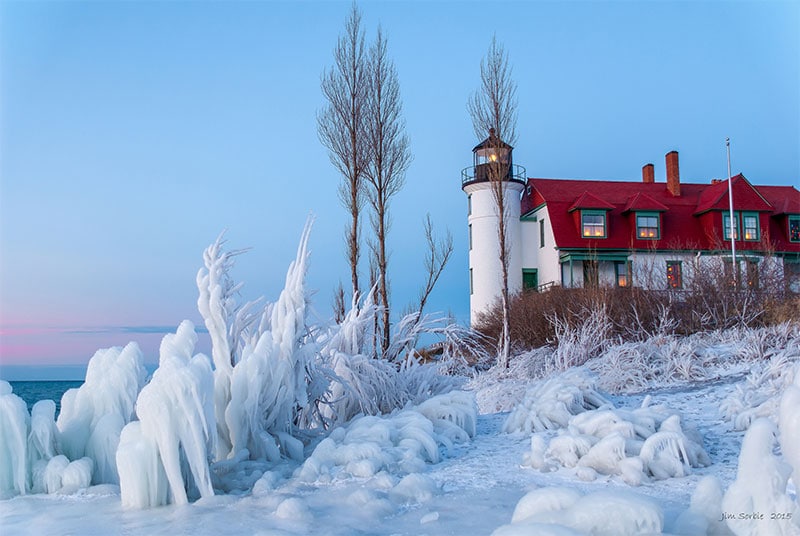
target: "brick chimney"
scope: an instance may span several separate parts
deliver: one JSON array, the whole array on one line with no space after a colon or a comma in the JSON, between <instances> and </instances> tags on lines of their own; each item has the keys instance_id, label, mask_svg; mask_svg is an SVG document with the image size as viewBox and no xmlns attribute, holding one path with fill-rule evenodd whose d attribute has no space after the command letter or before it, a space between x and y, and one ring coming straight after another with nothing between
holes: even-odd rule
<instances>
[{"instance_id":1,"label":"brick chimney","mask_svg":"<svg viewBox=\"0 0 800 536\"><path fill-rule=\"evenodd\" d=\"M654 170L654 166L651 162L642 167L642 173L643 183L654 183L655 181Z\"/></svg>"},{"instance_id":2,"label":"brick chimney","mask_svg":"<svg viewBox=\"0 0 800 536\"><path fill-rule=\"evenodd\" d=\"M679 172L678 151L671 151L665 155L666 161L667 189L673 196L678 197L681 195Z\"/></svg>"}]
</instances>

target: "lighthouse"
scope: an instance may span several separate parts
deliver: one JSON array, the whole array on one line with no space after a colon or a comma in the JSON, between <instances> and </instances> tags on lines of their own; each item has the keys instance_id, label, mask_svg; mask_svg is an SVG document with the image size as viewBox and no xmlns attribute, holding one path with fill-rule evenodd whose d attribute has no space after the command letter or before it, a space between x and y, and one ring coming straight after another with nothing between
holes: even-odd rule
<instances>
[{"instance_id":1,"label":"lighthouse","mask_svg":"<svg viewBox=\"0 0 800 536\"><path fill-rule=\"evenodd\" d=\"M520 199L526 184L525 168L513 163L513 147L504 142L495 135L494 129L490 129L488 138L473 148L473 165L462 170L462 190L467 194L469 241L470 321L475 326L478 315L499 301L502 291L502 271L499 232L500 221L497 198L502 194L505 213L506 237L506 250L508 257L508 277L509 293L513 295L522 289L522 257L519 245L521 236Z\"/></svg>"}]
</instances>

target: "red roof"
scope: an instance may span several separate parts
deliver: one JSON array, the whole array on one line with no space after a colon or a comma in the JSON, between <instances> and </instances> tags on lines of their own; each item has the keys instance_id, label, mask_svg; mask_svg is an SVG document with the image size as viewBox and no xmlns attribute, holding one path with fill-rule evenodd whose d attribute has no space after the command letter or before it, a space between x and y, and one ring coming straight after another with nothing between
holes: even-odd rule
<instances>
[{"instance_id":1,"label":"red roof","mask_svg":"<svg viewBox=\"0 0 800 536\"><path fill-rule=\"evenodd\" d=\"M710 184L681 183L681 196L670 195L665 183L529 178L528 183L532 192L523 194L521 210L523 215L544 204L552 224L556 246L560 249L626 250L637 249L681 250L713 250L726 248L729 242L722 242L722 213L728 210L727 181ZM778 252L800 252L800 244L788 241L788 223L786 214L800 214L800 191L790 186L752 186L742 174L733 178L734 210L758 212L763 238L769 237ZM607 210L607 238L582 238L577 218L569 212L583 208L602 208ZM660 238L656 240L639 239L636 235L636 211L660 211ZM760 242L737 240L737 248L744 250L760 250Z\"/></svg>"},{"instance_id":2,"label":"red roof","mask_svg":"<svg viewBox=\"0 0 800 536\"><path fill-rule=\"evenodd\" d=\"M667 206L657 201L645 193L640 192L629 198L627 203L623 209L623 213L638 211L653 211L664 212L670 209Z\"/></svg>"},{"instance_id":3,"label":"red roof","mask_svg":"<svg viewBox=\"0 0 800 536\"><path fill-rule=\"evenodd\" d=\"M766 200L747 180L743 175L739 174L731 178L735 210L760 211L772 212L773 208ZM725 210L729 209L728 180L710 184L701 195L698 204L696 214L701 214L710 210Z\"/></svg>"},{"instance_id":4,"label":"red roof","mask_svg":"<svg viewBox=\"0 0 800 536\"><path fill-rule=\"evenodd\" d=\"M587 191L584 191L582 195L578 198L568 210L568 213L578 209L590 209L609 210L614 209L614 206L598 198Z\"/></svg>"}]
</instances>

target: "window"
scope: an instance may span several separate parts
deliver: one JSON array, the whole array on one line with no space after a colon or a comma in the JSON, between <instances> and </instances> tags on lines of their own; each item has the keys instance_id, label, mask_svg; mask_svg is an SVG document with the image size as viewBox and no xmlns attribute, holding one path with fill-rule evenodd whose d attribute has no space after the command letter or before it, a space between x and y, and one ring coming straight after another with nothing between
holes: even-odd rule
<instances>
[{"instance_id":1,"label":"window","mask_svg":"<svg viewBox=\"0 0 800 536\"><path fill-rule=\"evenodd\" d=\"M472 295L474 290L473 285L473 270L471 267L469 270L469 279L470 295Z\"/></svg>"},{"instance_id":2,"label":"window","mask_svg":"<svg viewBox=\"0 0 800 536\"><path fill-rule=\"evenodd\" d=\"M472 227L471 223L468 227L469 235L469 250L471 251L473 247L473 236Z\"/></svg>"},{"instance_id":3,"label":"window","mask_svg":"<svg viewBox=\"0 0 800 536\"><path fill-rule=\"evenodd\" d=\"M605 212L591 211L581 211L581 217L582 229L581 233L583 237L590 238L606 238L606 217Z\"/></svg>"},{"instance_id":4,"label":"window","mask_svg":"<svg viewBox=\"0 0 800 536\"><path fill-rule=\"evenodd\" d=\"M468 197L468 215L472 215L472 194L469 194Z\"/></svg>"},{"instance_id":5,"label":"window","mask_svg":"<svg viewBox=\"0 0 800 536\"><path fill-rule=\"evenodd\" d=\"M723 270L724 280L730 288L737 288L737 282L741 280L741 278L739 262L737 260L735 267L735 275L734 272L734 266L731 257L727 257L723 264Z\"/></svg>"},{"instance_id":6,"label":"window","mask_svg":"<svg viewBox=\"0 0 800 536\"><path fill-rule=\"evenodd\" d=\"M597 261L587 260L583 262L583 270L584 288L596 288L599 284L599 267Z\"/></svg>"},{"instance_id":7,"label":"window","mask_svg":"<svg viewBox=\"0 0 800 536\"><path fill-rule=\"evenodd\" d=\"M637 237L641 239L651 239L656 240L660 238L659 219L659 215L656 213L637 213L636 218Z\"/></svg>"},{"instance_id":8,"label":"window","mask_svg":"<svg viewBox=\"0 0 800 536\"><path fill-rule=\"evenodd\" d=\"M731 222L729 213L723 213L723 236L724 240L731 240ZM734 213L734 221L733 225L734 229L734 239L739 241L739 218L737 213Z\"/></svg>"},{"instance_id":9,"label":"window","mask_svg":"<svg viewBox=\"0 0 800 536\"><path fill-rule=\"evenodd\" d=\"M678 289L682 289L682 268L681 261L666 261L666 271L668 288Z\"/></svg>"},{"instance_id":10,"label":"window","mask_svg":"<svg viewBox=\"0 0 800 536\"><path fill-rule=\"evenodd\" d=\"M523 269L523 290L536 291L538 288L538 273L536 269Z\"/></svg>"},{"instance_id":11,"label":"window","mask_svg":"<svg viewBox=\"0 0 800 536\"><path fill-rule=\"evenodd\" d=\"M789 216L789 240L792 242L800 242L800 216Z\"/></svg>"},{"instance_id":12,"label":"window","mask_svg":"<svg viewBox=\"0 0 800 536\"><path fill-rule=\"evenodd\" d=\"M759 275L758 262L755 260L746 260L746 274L747 278L746 283L748 288L753 289L759 289Z\"/></svg>"},{"instance_id":13,"label":"window","mask_svg":"<svg viewBox=\"0 0 800 536\"><path fill-rule=\"evenodd\" d=\"M542 218L539 223L540 246L540 248L544 247L545 245L545 222Z\"/></svg>"},{"instance_id":14,"label":"window","mask_svg":"<svg viewBox=\"0 0 800 536\"><path fill-rule=\"evenodd\" d=\"M617 286L622 288L631 286L630 269L630 262L615 262L615 270L616 282Z\"/></svg>"},{"instance_id":15,"label":"window","mask_svg":"<svg viewBox=\"0 0 800 536\"><path fill-rule=\"evenodd\" d=\"M743 225L743 230L744 240L749 241L756 241L760 240L759 218L757 213L746 213L742 215Z\"/></svg>"}]
</instances>

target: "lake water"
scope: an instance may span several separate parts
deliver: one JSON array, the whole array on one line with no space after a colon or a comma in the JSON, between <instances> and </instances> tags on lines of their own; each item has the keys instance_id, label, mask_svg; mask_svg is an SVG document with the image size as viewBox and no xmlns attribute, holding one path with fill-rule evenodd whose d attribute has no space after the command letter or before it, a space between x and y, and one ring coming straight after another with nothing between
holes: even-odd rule
<instances>
[{"instance_id":1,"label":"lake water","mask_svg":"<svg viewBox=\"0 0 800 536\"><path fill-rule=\"evenodd\" d=\"M63 395L68 389L80 387L84 381L10 381L13 392L27 403L29 413L33 406L37 401L44 400L53 400L56 404L56 416L59 415L61 399Z\"/></svg>"}]
</instances>

